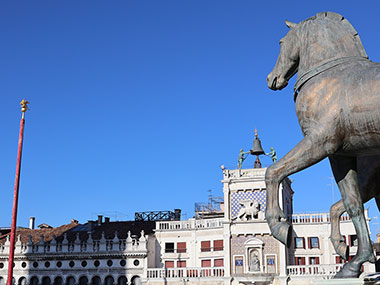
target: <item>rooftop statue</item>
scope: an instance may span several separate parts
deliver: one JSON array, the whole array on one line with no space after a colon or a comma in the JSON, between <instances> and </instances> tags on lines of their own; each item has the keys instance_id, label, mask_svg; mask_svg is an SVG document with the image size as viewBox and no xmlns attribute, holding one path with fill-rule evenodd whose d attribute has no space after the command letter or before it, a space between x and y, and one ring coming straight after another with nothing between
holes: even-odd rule
<instances>
[{"instance_id":1,"label":"rooftop statue","mask_svg":"<svg viewBox=\"0 0 380 285\"><path fill-rule=\"evenodd\" d=\"M247 157L250 152L245 152L243 151L245 150L241 149L239 154L238 161L238 169L241 169L242 165L242 164Z\"/></svg>"},{"instance_id":2,"label":"rooftop statue","mask_svg":"<svg viewBox=\"0 0 380 285\"><path fill-rule=\"evenodd\" d=\"M362 156L372 156L380 154L380 64L369 61L356 31L344 17L336 13L328 12L319 14L297 24L285 21L290 29L286 36L280 40L281 47L277 62L267 79L268 87L274 90L280 90L287 86L289 79L298 72L294 90L294 97L296 112L304 137L291 151L267 169L266 174L267 197L266 218L273 235L285 245L290 246L292 229L279 205L279 185L284 178L315 164L328 157L346 209L352 220L356 231L359 245L355 257L340 270L335 277L340 278L358 277L363 263L367 261L375 262L372 245L363 210L363 201L369 188L363 187L360 194L358 178L370 175L368 164L360 168L358 162Z\"/></svg>"},{"instance_id":3,"label":"rooftop statue","mask_svg":"<svg viewBox=\"0 0 380 285\"><path fill-rule=\"evenodd\" d=\"M265 155L270 156L274 164L277 160L276 152L273 147L269 148L272 150L268 153L265 153Z\"/></svg>"}]
</instances>

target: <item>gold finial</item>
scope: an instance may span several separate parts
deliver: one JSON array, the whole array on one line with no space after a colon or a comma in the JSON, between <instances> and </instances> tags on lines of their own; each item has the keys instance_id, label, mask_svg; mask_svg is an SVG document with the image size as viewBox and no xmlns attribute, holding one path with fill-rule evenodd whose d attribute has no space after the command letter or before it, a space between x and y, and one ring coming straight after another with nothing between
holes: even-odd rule
<instances>
[{"instance_id":1,"label":"gold finial","mask_svg":"<svg viewBox=\"0 0 380 285\"><path fill-rule=\"evenodd\" d=\"M258 137L257 130L255 127L255 137L257 138Z\"/></svg>"},{"instance_id":2,"label":"gold finial","mask_svg":"<svg viewBox=\"0 0 380 285\"><path fill-rule=\"evenodd\" d=\"M31 103L29 102L24 99L20 102L21 106L21 111L24 113L29 109L27 105L27 104Z\"/></svg>"}]
</instances>

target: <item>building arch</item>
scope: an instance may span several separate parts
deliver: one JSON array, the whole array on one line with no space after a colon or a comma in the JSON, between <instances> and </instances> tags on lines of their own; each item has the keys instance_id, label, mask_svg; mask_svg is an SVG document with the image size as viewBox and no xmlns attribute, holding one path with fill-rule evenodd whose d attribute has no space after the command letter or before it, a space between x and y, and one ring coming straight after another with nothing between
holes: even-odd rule
<instances>
[{"instance_id":1,"label":"building arch","mask_svg":"<svg viewBox=\"0 0 380 285\"><path fill-rule=\"evenodd\" d=\"M37 276L33 276L30 278L29 285L38 285L39 284L39 280Z\"/></svg>"},{"instance_id":2,"label":"building arch","mask_svg":"<svg viewBox=\"0 0 380 285\"><path fill-rule=\"evenodd\" d=\"M141 285L142 283L141 278L138 276L136 275L132 277L131 280L131 284L134 285Z\"/></svg>"},{"instance_id":3,"label":"building arch","mask_svg":"<svg viewBox=\"0 0 380 285\"><path fill-rule=\"evenodd\" d=\"M58 276L54 278L54 282L53 285L62 285L64 284L63 279L61 276Z\"/></svg>"},{"instance_id":4,"label":"building arch","mask_svg":"<svg viewBox=\"0 0 380 285\"><path fill-rule=\"evenodd\" d=\"M88 285L88 280L87 276L84 275L80 277L78 281L78 285Z\"/></svg>"},{"instance_id":5,"label":"building arch","mask_svg":"<svg viewBox=\"0 0 380 285\"><path fill-rule=\"evenodd\" d=\"M101 278L98 276L93 276L91 280L91 285L101 285L102 283Z\"/></svg>"},{"instance_id":6,"label":"building arch","mask_svg":"<svg viewBox=\"0 0 380 285\"><path fill-rule=\"evenodd\" d=\"M126 276L119 276L117 283L117 285L127 285L128 281Z\"/></svg>"},{"instance_id":7,"label":"building arch","mask_svg":"<svg viewBox=\"0 0 380 285\"><path fill-rule=\"evenodd\" d=\"M104 285L114 285L114 280L113 276L109 275L105 278L104 283Z\"/></svg>"},{"instance_id":8,"label":"building arch","mask_svg":"<svg viewBox=\"0 0 380 285\"><path fill-rule=\"evenodd\" d=\"M27 281L25 277L21 277L18 279L18 283L16 284L21 285L26 285L27 283Z\"/></svg>"},{"instance_id":9,"label":"building arch","mask_svg":"<svg viewBox=\"0 0 380 285\"><path fill-rule=\"evenodd\" d=\"M76 280L75 280L74 276L68 276L66 279L66 285L75 285Z\"/></svg>"},{"instance_id":10,"label":"building arch","mask_svg":"<svg viewBox=\"0 0 380 285\"><path fill-rule=\"evenodd\" d=\"M45 276L42 278L41 285L51 285L51 281L50 277L46 276Z\"/></svg>"}]
</instances>

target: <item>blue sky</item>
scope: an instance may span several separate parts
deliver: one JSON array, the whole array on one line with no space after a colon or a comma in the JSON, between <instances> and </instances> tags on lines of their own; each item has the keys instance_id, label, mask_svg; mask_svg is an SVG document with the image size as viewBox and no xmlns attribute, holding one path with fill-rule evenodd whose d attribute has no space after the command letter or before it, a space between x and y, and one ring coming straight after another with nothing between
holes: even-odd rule
<instances>
[{"instance_id":1,"label":"blue sky","mask_svg":"<svg viewBox=\"0 0 380 285\"><path fill-rule=\"evenodd\" d=\"M0 174L1 204L0 226L10 226L20 115L19 103L24 96L31 102L26 121L19 206L18 225L27 226L29 216L35 216L38 223L47 223L55 226L69 222L72 218L85 222L100 213L121 219L133 219L135 211L182 209L187 218L192 217L195 202L207 201L209 188L215 196L222 196L221 165L235 168L240 148L251 149L255 127L266 151L273 145L280 158L299 142L302 136L294 110L292 94L293 79L285 90L274 92L266 87L266 76L274 66L279 50L279 41L287 32L284 19L299 22L321 11L335 11L346 17L356 29L371 60L380 62L379 11L380 1L361 1L359 6L347 1L318 1L305 5L305 1L72 1L61 1L4 1L0 3L0 92L1 96L0 113ZM293 176L294 206L296 213L327 211L333 200L330 182L331 172L327 160ZM369 203L371 217L378 215L375 204ZM251 168L254 159L249 157L243 166ZM270 158L262 157L263 165L270 165ZM380 230L377 219L371 231ZM340 195L335 185L335 201Z\"/></svg>"}]
</instances>

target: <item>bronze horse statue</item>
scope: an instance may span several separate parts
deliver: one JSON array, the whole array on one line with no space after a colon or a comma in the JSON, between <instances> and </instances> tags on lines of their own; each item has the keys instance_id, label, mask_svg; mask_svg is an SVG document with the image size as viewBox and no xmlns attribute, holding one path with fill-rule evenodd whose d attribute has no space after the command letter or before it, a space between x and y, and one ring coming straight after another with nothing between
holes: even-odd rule
<instances>
[{"instance_id":1,"label":"bronze horse statue","mask_svg":"<svg viewBox=\"0 0 380 285\"><path fill-rule=\"evenodd\" d=\"M285 87L292 76L298 72L294 92L294 96L296 112L304 137L294 148L281 159L269 167L266 172L267 197L266 218L273 236L286 245L290 245L292 232L291 227L279 205L279 185L284 178L319 162L325 158L329 158L333 173L341 194L343 203L354 224L358 240L358 251L354 258L337 273L336 278L358 277L363 263L367 261L375 262L371 240L364 215L363 204L359 189L358 175L368 175L367 170L359 169L357 161L358 157L380 154L380 65L369 60L356 31L344 17L336 13L328 12L319 14L297 24L286 21L290 30L280 42L281 47L277 62L267 79L268 87L274 90L279 90Z\"/></svg>"}]
</instances>

